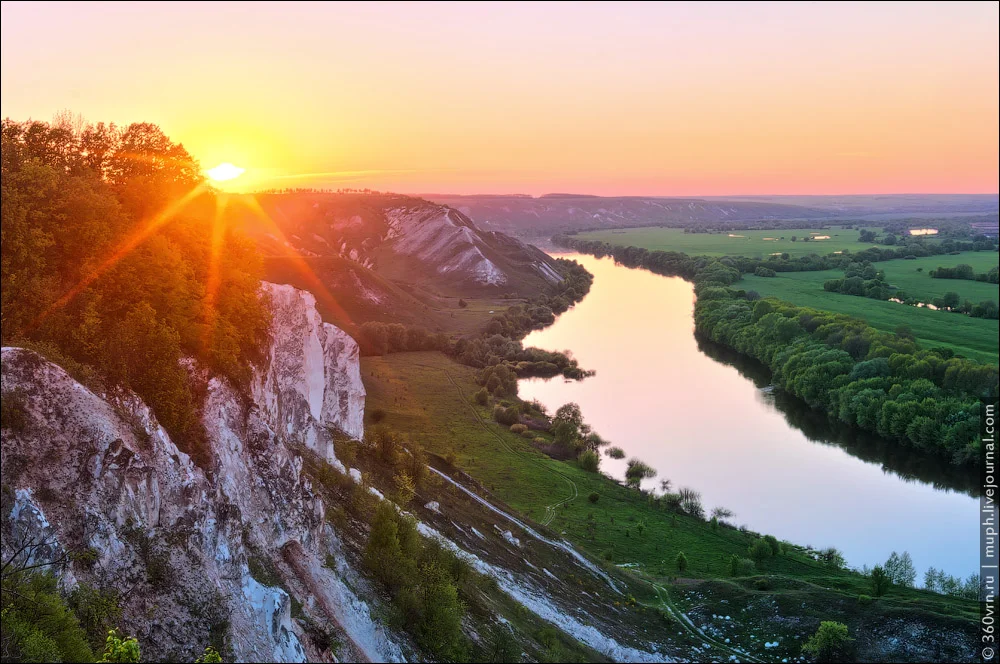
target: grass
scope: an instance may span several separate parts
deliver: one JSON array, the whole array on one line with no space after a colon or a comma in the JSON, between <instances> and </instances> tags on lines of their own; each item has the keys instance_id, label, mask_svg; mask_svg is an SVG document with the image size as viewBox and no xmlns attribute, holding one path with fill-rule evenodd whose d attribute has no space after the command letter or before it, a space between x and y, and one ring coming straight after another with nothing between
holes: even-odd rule
<instances>
[{"instance_id":1,"label":"grass","mask_svg":"<svg viewBox=\"0 0 1000 664\"><path fill-rule=\"evenodd\" d=\"M742 256L763 258L773 253L787 253L793 257L815 254L823 255L834 252L846 250L856 252L879 245L859 243L859 230L835 226L819 230L813 228L773 230L728 231L713 233L686 233L681 229L655 227L585 232L577 235L580 239L604 241L614 245L642 247L651 250L676 251L691 255L722 256ZM802 237L829 235L829 239L802 242ZM791 236L796 236L797 240L791 242Z\"/></svg>"},{"instance_id":2,"label":"grass","mask_svg":"<svg viewBox=\"0 0 1000 664\"><path fill-rule=\"evenodd\" d=\"M972 318L964 315L906 306L896 303L823 291L823 281L843 276L842 270L809 272L781 273L772 278L745 275L738 287L759 292L763 296L773 296L792 303L849 315L863 319L880 330L893 332L901 325L908 326L920 344L927 348L943 346L972 359L995 364L998 360L998 321ZM995 252L965 252L958 255L937 256L913 260L895 260L878 263L877 267L885 271L888 281L920 300L930 300L949 291L958 292L963 299L969 299L976 303L988 299L1000 302L1000 290L997 285L963 280L932 279L927 272L939 266L949 266L965 263L972 264L977 272L986 270L998 260ZM923 267L923 272L918 272L917 267Z\"/></svg>"},{"instance_id":3,"label":"grass","mask_svg":"<svg viewBox=\"0 0 1000 664\"><path fill-rule=\"evenodd\" d=\"M428 451L450 459L508 505L537 522L545 518L547 507L572 498L558 507L549 528L600 561L609 552L614 564L633 563L644 577L666 583L679 574L673 564L678 552L684 551L689 563L683 577L694 579L717 579L729 576L729 557L734 554L744 556L755 535L724 527L714 530L706 523L688 516L671 514L652 505L643 494L622 486L607 477L583 471L574 463L556 461L535 450L527 440L488 420L488 408L473 405L472 394L478 389L472 369L456 363L438 352L404 353L362 359L362 373L367 391L366 412L385 410L385 424L422 443ZM858 594L870 592L866 579L851 572L832 568L813 560L803 548L791 547L788 553L768 559L757 568L760 573L793 580L799 593L804 582L816 600L833 604L856 601ZM886 610L914 610L952 618L974 620L978 613L977 603L918 590L893 589L880 603ZM599 493L597 504L588 502L589 493Z\"/></svg>"}]
</instances>

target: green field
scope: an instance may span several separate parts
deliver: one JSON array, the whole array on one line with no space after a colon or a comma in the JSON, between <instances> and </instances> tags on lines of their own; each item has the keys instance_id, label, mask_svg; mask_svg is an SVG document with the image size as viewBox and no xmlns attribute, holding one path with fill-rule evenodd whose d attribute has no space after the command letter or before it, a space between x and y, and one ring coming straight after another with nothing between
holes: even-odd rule
<instances>
[{"instance_id":1,"label":"green field","mask_svg":"<svg viewBox=\"0 0 1000 664\"><path fill-rule=\"evenodd\" d=\"M998 321L972 318L964 315L907 306L896 303L823 291L824 280L843 277L840 270L780 273L772 279L745 274L738 287L759 292L763 296L773 296L792 303L849 315L863 319L880 330L893 332L901 325L909 326L920 344L928 348L944 346L970 358L985 362L998 363ZM958 255L937 256L912 260L894 260L875 264L879 269L884 270L888 281L919 300L928 301L951 290L976 303L988 299L1000 302L1000 290L997 285L963 280L932 279L927 272L939 266L952 266L962 263L971 264L977 272L982 272L997 264L997 254L993 252L965 252Z\"/></svg>"},{"instance_id":2,"label":"green field","mask_svg":"<svg viewBox=\"0 0 1000 664\"><path fill-rule=\"evenodd\" d=\"M368 422L376 410L386 425L421 443L427 451L450 460L511 507L563 537L605 564L628 563L632 573L666 596L664 600L689 610L688 591L698 588L698 604L728 612L761 596L757 578L731 579L727 561L732 554L745 556L753 535L724 527L714 530L707 523L688 516L672 514L651 504L644 494L624 487L601 475L585 472L574 463L557 461L537 451L530 442L490 420L488 407L474 405L475 371L434 351L362 358L362 373L367 391L366 410ZM819 563L800 547L789 547L788 552L762 562L756 574L767 576L768 595L786 611L816 618L846 621L854 631L879 620L920 616L924 620L971 624L979 616L976 602L921 591L893 588L887 596L866 608L859 607L857 595L870 592L866 578ZM682 550L690 563L683 580L675 580L674 557ZM781 648L796 646L797 635L790 630ZM769 655L794 656L800 652L791 649ZM600 496L595 504L587 499L592 492ZM694 579L703 579L702 585L691 585Z\"/></svg>"},{"instance_id":3,"label":"green field","mask_svg":"<svg viewBox=\"0 0 1000 664\"><path fill-rule=\"evenodd\" d=\"M857 252L880 245L859 243L859 230L832 227L819 230L814 228L754 231L734 231L715 233L685 233L682 229L649 227L643 228L585 232L574 236L581 239L603 241L614 245L642 247L650 250L677 251L692 255L765 257L773 253L787 253L793 257L815 254L823 255L839 251ZM829 239L802 241L802 237L812 237L829 235ZM792 236L798 239L794 242L790 240Z\"/></svg>"}]
</instances>

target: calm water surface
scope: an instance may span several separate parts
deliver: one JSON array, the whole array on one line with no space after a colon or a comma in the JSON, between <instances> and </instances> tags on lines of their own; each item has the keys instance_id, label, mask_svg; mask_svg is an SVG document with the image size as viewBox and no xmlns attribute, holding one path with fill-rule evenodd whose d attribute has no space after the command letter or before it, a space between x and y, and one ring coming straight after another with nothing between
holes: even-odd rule
<instances>
[{"instance_id":1,"label":"calm water surface","mask_svg":"<svg viewBox=\"0 0 1000 664\"><path fill-rule=\"evenodd\" d=\"M968 481L936 463L917 464L883 441L859 438L852 430L833 427L798 401L769 393L765 368L746 363L718 348L695 341L692 286L683 280L616 265L612 260L577 254L557 254L580 261L596 278L587 297L548 328L528 335L525 344L551 350L570 350L584 368L596 370L597 375L582 381L528 379L520 381L520 397L540 400L552 412L565 402L578 402L586 419L602 436L658 469L659 475L643 486L658 487L660 479L669 478L675 487L688 486L701 491L706 510L722 505L736 512L735 522L782 539L815 547L837 546L852 566L883 563L892 551L910 551L920 577L929 565L963 577L978 569L978 502L962 489ZM622 479L625 462L603 457L602 470Z\"/></svg>"}]
</instances>

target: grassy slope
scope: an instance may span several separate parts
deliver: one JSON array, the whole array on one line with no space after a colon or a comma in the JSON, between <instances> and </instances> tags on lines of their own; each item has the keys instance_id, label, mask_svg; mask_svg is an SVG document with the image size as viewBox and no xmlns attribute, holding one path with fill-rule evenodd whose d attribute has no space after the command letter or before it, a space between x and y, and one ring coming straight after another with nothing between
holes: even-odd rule
<instances>
[{"instance_id":1,"label":"grassy slope","mask_svg":"<svg viewBox=\"0 0 1000 664\"><path fill-rule=\"evenodd\" d=\"M842 277L842 270L829 271L780 273L773 279L746 275L737 286L794 303L858 317L881 330L892 332L900 325L908 325L921 345L928 347L944 346L970 358L985 362L996 363L998 359L998 321L972 318L957 314L910 307L895 303L823 291L822 285L825 280ZM996 264L998 254L991 252L965 252L956 256L940 256L911 260L896 260L879 263L876 267L885 270L888 281L919 299L932 299L952 290L975 302L988 299L1000 301L998 285L962 280L931 279L926 272L939 266L951 266L961 263L972 264L978 273ZM915 271L923 266L924 272Z\"/></svg>"},{"instance_id":2,"label":"grassy slope","mask_svg":"<svg viewBox=\"0 0 1000 664\"><path fill-rule=\"evenodd\" d=\"M638 563L644 577L668 584L668 576L676 573L672 563L678 551L684 551L690 564L684 576L697 579L727 578L729 555L747 555L748 536L726 527L714 532L707 524L684 516L674 516L654 508L641 495L602 476L587 473L573 464L553 460L535 450L527 441L489 420L486 408L471 405L475 389L474 371L435 352L398 354L362 359L362 374L368 393L366 410L384 409L388 425L421 442L429 451L445 456L453 454L458 465L516 510L539 522L545 518L547 506L572 498L558 509L550 526L597 559L612 550L615 563ZM814 609L851 619L858 594L870 592L866 580L857 575L827 568L797 549L787 555L769 559L760 568L761 574L776 575L775 591L788 601L807 601ZM918 590L894 589L874 607L879 614L920 610L924 618L973 621L978 615L977 603ZM682 586L674 586L672 592L683 606ZM599 501L592 505L586 497L592 492L600 493ZM725 581L726 592L735 592L733 584ZM635 525L645 523L645 531L640 535Z\"/></svg>"},{"instance_id":3,"label":"grassy slope","mask_svg":"<svg viewBox=\"0 0 1000 664\"><path fill-rule=\"evenodd\" d=\"M651 250L676 251L692 255L765 257L772 253L788 253L791 257L804 256L815 253L822 255L833 252L847 250L855 252L879 245L858 243L859 231L837 227L826 228L820 231L815 228L753 231L737 231L718 233L684 233L683 229L660 228L654 227L580 233L577 237L586 240L597 240L616 245L641 247ZM816 234L832 236L829 240L803 242L800 238ZM795 243L790 240L793 235L799 238ZM767 240L763 238L781 238L785 239Z\"/></svg>"}]
</instances>

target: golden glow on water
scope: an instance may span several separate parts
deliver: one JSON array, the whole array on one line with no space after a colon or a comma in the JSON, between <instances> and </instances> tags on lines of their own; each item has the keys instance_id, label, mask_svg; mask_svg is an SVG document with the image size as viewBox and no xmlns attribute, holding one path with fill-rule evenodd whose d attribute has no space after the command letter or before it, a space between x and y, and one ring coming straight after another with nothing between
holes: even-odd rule
<instances>
[{"instance_id":1,"label":"golden glow on water","mask_svg":"<svg viewBox=\"0 0 1000 664\"><path fill-rule=\"evenodd\" d=\"M818 444L789 422L769 396L731 366L714 360L700 350L693 335L693 288L686 281L613 265L612 260L572 255L596 275L592 290L582 302L561 316L553 326L527 336L524 345L550 349L571 349L583 368L596 370L596 375L581 382L533 379L520 381L520 397L539 400L552 412L564 403L575 401L598 433L660 471L646 486L658 488L660 479L670 478L674 487L689 486L702 492L706 509L724 505L737 513L735 522L801 544L839 547L852 565L881 563L894 551L909 550L919 570L932 565L963 576L975 571L977 534L974 520L975 500L963 494L935 489L919 481L908 482L831 444ZM602 457L602 469L622 479L625 463Z\"/></svg>"}]
</instances>

